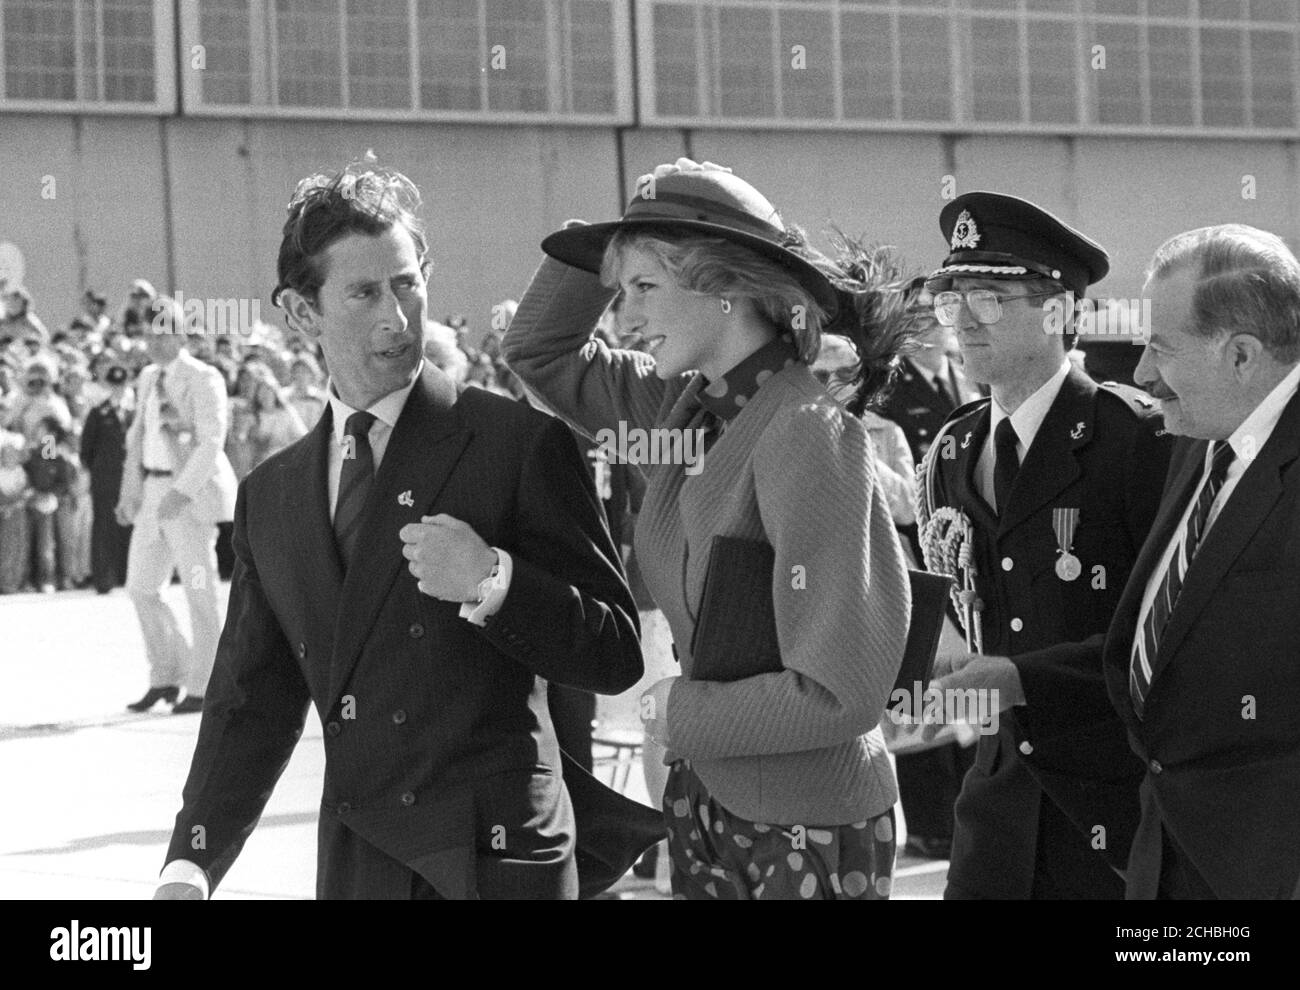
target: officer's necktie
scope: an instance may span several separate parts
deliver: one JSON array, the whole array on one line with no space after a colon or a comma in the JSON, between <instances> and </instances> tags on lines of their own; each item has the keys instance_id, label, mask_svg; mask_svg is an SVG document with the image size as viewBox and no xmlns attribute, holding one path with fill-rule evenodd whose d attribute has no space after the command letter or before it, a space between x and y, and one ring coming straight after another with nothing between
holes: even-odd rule
<instances>
[{"instance_id":1,"label":"officer's necktie","mask_svg":"<svg viewBox=\"0 0 1300 990\"><path fill-rule=\"evenodd\" d=\"M371 412L354 412L346 420L342 466L334 519L334 529L339 550L346 568L350 562L355 545L363 509L373 480L373 456L368 433L376 418Z\"/></svg>"},{"instance_id":2,"label":"officer's necktie","mask_svg":"<svg viewBox=\"0 0 1300 990\"><path fill-rule=\"evenodd\" d=\"M995 444L994 493L997 513L1002 514L1009 503L1011 490L1019 469L1019 459L1017 451L1017 436L1009 417L1002 419L995 431Z\"/></svg>"},{"instance_id":3,"label":"officer's necktie","mask_svg":"<svg viewBox=\"0 0 1300 990\"><path fill-rule=\"evenodd\" d=\"M1228 469L1235 455L1227 441L1218 441L1214 447L1210 470L1166 570L1158 586L1158 590L1139 635L1135 637L1131 660L1130 695L1135 711L1139 717L1143 715L1145 700L1150 688L1153 666L1158 655L1159 642L1181 590L1185 577L1203 536L1211 507L1225 482Z\"/></svg>"}]
</instances>

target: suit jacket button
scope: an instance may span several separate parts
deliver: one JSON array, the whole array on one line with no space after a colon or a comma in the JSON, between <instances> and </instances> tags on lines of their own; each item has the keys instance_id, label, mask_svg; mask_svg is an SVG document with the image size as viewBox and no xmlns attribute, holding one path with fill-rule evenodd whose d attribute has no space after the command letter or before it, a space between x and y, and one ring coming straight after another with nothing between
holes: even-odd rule
<instances>
[{"instance_id":1,"label":"suit jacket button","mask_svg":"<svg viewBox=\"0 0 1300 990\"><path fill-rule=\"evenodd\" d=\"M403 793L400 798L401 802L404 806L413 806L416 802L416 797L413 793L408 791Z\"/></svg>"},{"instance_id":2,"label":"suit jacket button","mask_svg":"<svg viewBox=\"0 0 1300 990\"><path fill-rule=\"evenodd\" d=\"M1023 628L1023 621L1017 617L1010 620L1010 629L1015 632L1020 632Z\"/></svg>"},{"instance_id":3,"label":"suit jacket button","mask_svg":"<svg viewBox=\"0 0 1300 990\"><path fill-rule=\"evenodd\" d=\"M1033 751L1033 747L1031 743L1027 741L1022 741L1018 747L1020 752L1025 755L1030 755Z\"/></svg>"},{"instance_id":4,"label":"suit jacket button","mask_svg":"<svg viewBox=\"0 0 1300 990\"><path fill-rule=\"evenodd\" d=\"M424 627L419 623L412 623L409 628L409 636L416 639L421 638L424 634Z\"/></svg>"},{"instance_id":5,"label":"suit jacket button","mask_svg":"<svg viewBox=\"0 0 1300 990\"><path fill-rule=\"evenodd\" d=\"M1150 771L1154 774L1162 774L1163 768L1159 761L1152 759L1148 764Z\"/></svg>"},{"instance_id":6,"label":"suit jacket button","mask_svg":"<svg viewBox=\"0 0 1300 990\"><path fill-rule=\"evenodd\" d=\"M1008 571L1012 570L1014 563L1013 559L1009 557L1004 557L1001 561L1001 566L1004 571Z\"/></svg>"},{"instance_id":7,"label":"suit jacket button","mask_svg":"<svg viewBox=\"0 0 1300 990\"><path fill-rule=\"evenodd\" d=\"M336 721L332 721L327 723L325 728L328 735L332 737L335 737L339 735L341 731L341 725Z\"/></svg>"},{"instance_id":8,"label":"suit jacket button","mask_svg":"<svg viewBox=\"0 0 1300 990\"><path fill-rule=\"evenodd\" d=\"M345 815L351 811L351 805L347 802L341 802L337 808L337 812L340 816Z\"/></svg>"},{"instance_id":9,"label":"suit jacket button","mask_svg":"<svg viewBox=\"0 0 1300 990\"><path fill-rule=\"evenodd\" d=\"M300 642L297 647L297 655L299 659L305 659L306 653L306 646L304 642Z\"/></svg>"},{"instance_id":10,"label":"suit jacket button","mask_svg":"<svg viewBox=\"0 0 1300 990\"><path fill-rule=\"evenodd\" d=\"M392 713L391 719L394 724L401 725L406 721L407 717L405 710L398 709Z\"/></svg>"}]
</instances>

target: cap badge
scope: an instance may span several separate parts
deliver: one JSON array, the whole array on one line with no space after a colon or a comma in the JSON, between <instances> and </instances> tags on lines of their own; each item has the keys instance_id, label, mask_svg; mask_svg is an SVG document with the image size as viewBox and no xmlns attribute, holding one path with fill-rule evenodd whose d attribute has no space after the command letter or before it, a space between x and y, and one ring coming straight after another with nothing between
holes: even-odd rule
<instances>
[{"instance_id":1,"label":"cap badge","mask_svg":"<svg viewBox=\"0 0 1300 990\"><path fill-rule=\"evenodd\" d=\"M976 248L981 236L974 221L968 210L963 209L959 215L952 234L951 245L952 250Z\"/></svg>"}]
</instances>

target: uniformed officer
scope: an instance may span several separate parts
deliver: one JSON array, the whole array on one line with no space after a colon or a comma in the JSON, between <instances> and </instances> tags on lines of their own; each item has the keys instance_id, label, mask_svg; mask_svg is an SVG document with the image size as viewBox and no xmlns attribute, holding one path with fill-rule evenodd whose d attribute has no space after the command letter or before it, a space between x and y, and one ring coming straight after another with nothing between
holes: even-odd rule
<instances>
[{"instance_id":1,"label":"uniformed officer","mask_svg":"<svg viewBox=\"0 0 1300 990\"><path fill-rule=\"evenodd\" d=\"M916 337L918 350L903 357L890 391L880 410L881 415L902 427L916 463L920 463L941 426L956 407L979 397L980 392L947 355L953 331L936 320L933 311L931 293L925 287L925 276L920 276L908 286L909 309L922 327Z\"/></svg>"},{"instance_id":2,"label":"uniformed officer","mask_svg":"<svg viewBox=\"0 0 1300 990\"><path fill-rule=\"evenodd\" d=\"M1122 898L1122 871L1138 812L1137 786L1142 771L1109 704L1100 666L1078 670L1054 656L1052 646L1104 635L1159 502L1172 442L1151 399L1136 389L1111 383L1099 386L1068 361L1064 302L1070 292L1077 300L1109 271L1104 248L1030 202L994 193L973 191L945 206L939 221L951 253L928 281L939 322L954 327L968 377L991 388L991 395L955 409L932 446L921 468L922 525L941 506L960 510L972 522L976 593L981 606L982 656L941 657L935 669L939 689L998 689L999 732L982 736L956 806L956 825L946 898ZM1060 710L1096 712L1083 730L1067 733L1054 729Z\"/></svg>"}]
</instances>

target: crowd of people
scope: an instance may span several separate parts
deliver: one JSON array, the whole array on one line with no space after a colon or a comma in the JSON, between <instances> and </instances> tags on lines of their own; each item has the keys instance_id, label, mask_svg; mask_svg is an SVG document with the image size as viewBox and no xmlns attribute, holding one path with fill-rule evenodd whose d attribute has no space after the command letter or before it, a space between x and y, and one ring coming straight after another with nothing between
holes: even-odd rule
<instances>
[{"instance_id":1,"label":"crowd of people","mask_svg":"<svg viewBox=\"0 0 1300 990\"><path fill-rule=\"evenodd\" d=\"M127 433L137 412L139 372L150 362L147 340L162 297L147 280L133 280L121 307L113 316L106 295L89 288L80 299L80 311L65 329L51 331L38 315L27 288L0 284L0 553L0 595L32 590L45 593L94 587L102 595L125 583L131 528L116 521ZM191 336L188 351L221 372L229 399L225 452L239 481L274 452L306 434L324 409L326 374L319 350L302 336L259 322L246 333ZM500 357L497 334L489 332L481 347L470 342L470 325L462 314L425 327L428 357L458 380L518 399L523 391ZM230 523L222 522L217 547L222 578L231 573Z\"/></svg>"}]
</instances>

